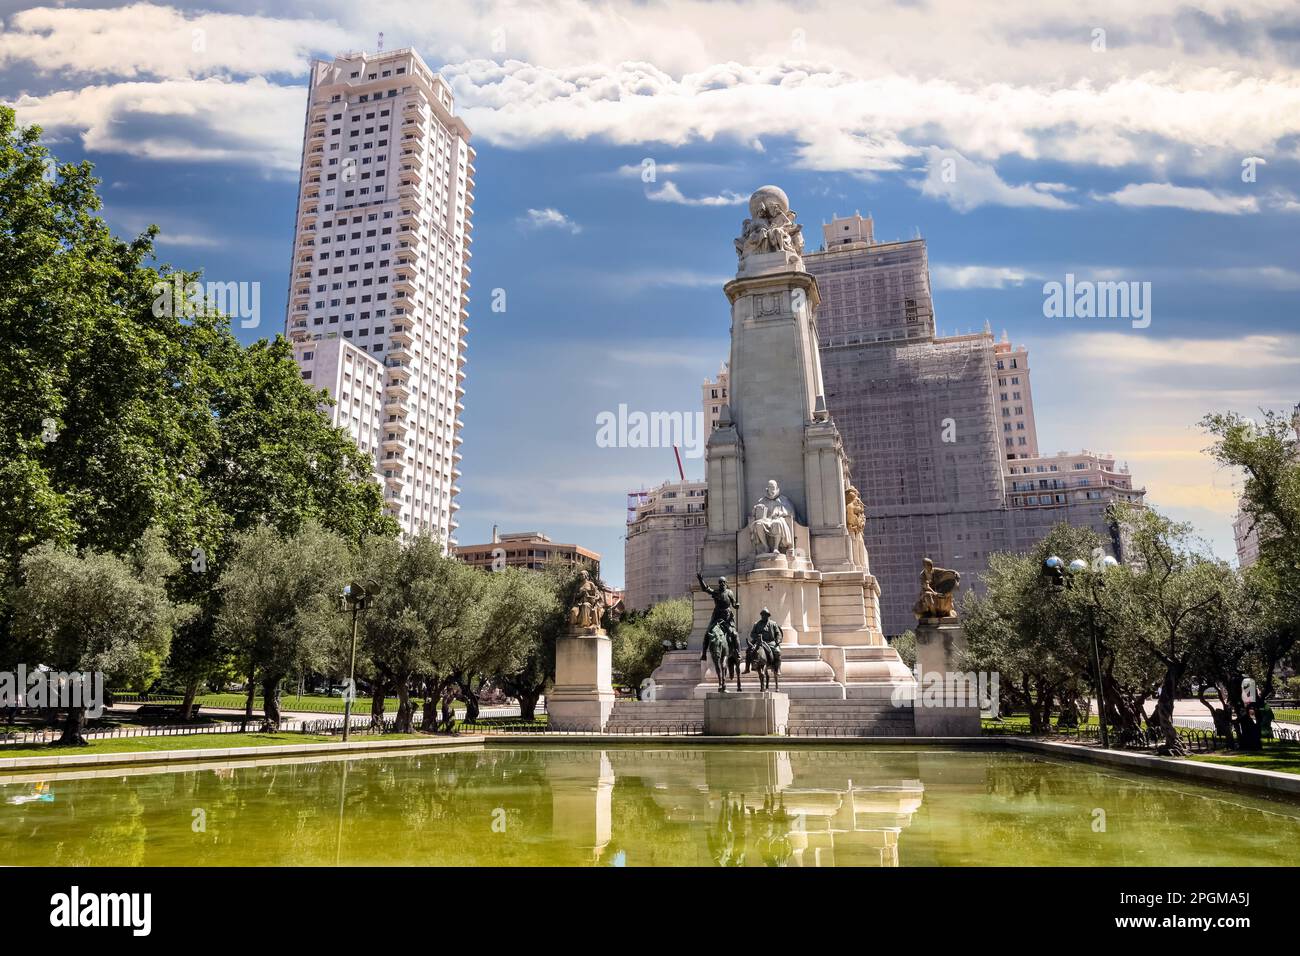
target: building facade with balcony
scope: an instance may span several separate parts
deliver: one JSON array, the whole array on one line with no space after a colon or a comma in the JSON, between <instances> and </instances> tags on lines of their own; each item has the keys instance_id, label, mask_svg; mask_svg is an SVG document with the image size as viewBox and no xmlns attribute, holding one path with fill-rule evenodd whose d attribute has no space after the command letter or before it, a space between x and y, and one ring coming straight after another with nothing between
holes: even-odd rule
<instances>
[{"instance_id":1,"label":"building facade with balcony","mask_svg":"<svg viewBox=\"0 0 1300 956\"><path fill-rule=\"evenodd\" d=\"M466 355L474 170L469 128L455 114L451 87L410 48L376 53L351 53L311 65L286 331L304 378L329 392L338 404L330 411L335 424L349 429L361 449L372 456L388 509L405 535L432 534L452 546L455 538Z\"/></svg>"}]
</instances>

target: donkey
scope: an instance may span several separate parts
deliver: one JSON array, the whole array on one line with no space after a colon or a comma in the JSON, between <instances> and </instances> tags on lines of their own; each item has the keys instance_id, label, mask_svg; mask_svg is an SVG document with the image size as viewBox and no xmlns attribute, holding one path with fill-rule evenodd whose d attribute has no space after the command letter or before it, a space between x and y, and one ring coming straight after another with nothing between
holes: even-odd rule
<instances>
[{"instance_id":1,"label":"donkey","mask_svg":"<svg viewBox=\"0 0 1300 956\"><path fill-rule=\"evenodd\" d=\"M736 682L736 691L741 692L740 665L738 651L734 649L723 627L719 624L710 629L706 636L708 653L718 681L718 690L722 693L727 693L727 680L734 675Z\"/></svg>"}]
</instances>

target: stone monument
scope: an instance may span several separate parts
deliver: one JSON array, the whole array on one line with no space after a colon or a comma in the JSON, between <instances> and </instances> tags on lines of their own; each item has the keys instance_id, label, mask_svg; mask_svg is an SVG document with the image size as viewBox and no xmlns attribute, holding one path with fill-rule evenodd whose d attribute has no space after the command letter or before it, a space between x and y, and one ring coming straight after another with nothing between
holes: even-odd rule
<instances>
[{"instance_id":1,"label":"stone monument","mask_svg":"<svg viewBox=\"0 0 1300 956\"><path fill-rule=\"evenodd\" d=\"M986 689L974 674L963 672L967 642L953 602L960 584L960 574L954 570L935 567L931 558L924 558L920 579L920 591L913 611L917 617L916 636L918 686L914 701L914 719L917 736L979 736L981 732L980 717L980 696Z\"/></svg>"},{"instance_id":2,"label":"stone monument","mask_svg":"<svg viewBox=\"0 0 1300 956\"><path fill-rule=\"evenodd\" d=\"M749 621L765 606L782 634L780 690L792 700L858 701L888 708L894 689L914 683L911 673L880 633L879 586L871 573L862 534L866 511L850 483L841 437L826 407L816 321L819 295L815 278L803 269L803 234L784 192L773 185L754 191L736 248L739 269L723 289L731 305L730 398L707 442L708 524L698 570L704 580L724 577L733 582L740 612ZM702 588L694 592L695 620L687 651L670 651L653 677L658 701L703 698L718 687L700 661L716 600Z\"/></svg>"},{"instance_id":3,"label":"stone monument","mask_svg":"<svg viewBox=\"0 0 1300 956\"><path fill-rule=\"evenodd\" d=\"M610 639L600 624L604 606L603 595L594 581L583 570L574 604L568 610L566 631L556 642L556 674L553 688L547 696L548 725L555 730L600 732L604 730L615 702L612 681L612 651Z\"/></svg>"}]
</instances>

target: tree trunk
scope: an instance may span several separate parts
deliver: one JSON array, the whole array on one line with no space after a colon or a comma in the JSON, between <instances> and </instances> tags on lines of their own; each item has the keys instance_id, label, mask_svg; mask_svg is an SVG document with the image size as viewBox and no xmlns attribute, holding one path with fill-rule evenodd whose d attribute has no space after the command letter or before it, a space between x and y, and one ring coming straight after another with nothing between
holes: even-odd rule
<instances>
[{"instance_id":1,"label":"tree trunk","mask_svg":"<svg viewBox=\"0 0 1300 956\"><path fill-rule=\"evenodd\" d=\"M536 709L541 693L541 686L523 692L517 695L520 709L520 720L526 722L534 722L536 718Z\"/></svg>"},{"instance_id":2,"label":"tree trunk","mask_svg":"<svg viewBox=\"0 0 1300 956\"><path fill-rule=\"evenodd\" d=\"M441 702L442 718L442 722L443 730L448 733L454 732L454 710L453 705L454 697L451 693L444 691Z\"/></svg>"},{"instance_id":3,"label":"tree trunk","mask_svg":"<svg viewBox=\"0 0 1300 956\"><path fill-rule=\"evenodd\" d=\"M1177 687L1181 679L1184 668L1183 664L1169 664L1167 668L1155 709L1156 721L1164 738L1164 742L1157 750L1158 754L1166 756L1185 756L1187 752L1180 739L1173 721L1173 713Z\"/></svg>"},{"instance_id":4,"label":"tree trunk","mask_svg":"<svg viewBox=\"0 0 1300 956\"><path fill-rule=\"evenodd\" d=\"M261 729L264 733L278 731L281 719L280 704L280 694L281 676L265 679L262 686L264 702L264 717Z\"/></svg>"},{"instance_id":5,"label":"tree trunk","mask_svg":"<svg viewBox=\"0 0 1300 956\"><path fill-rule=\"evenodd\" d=\"M433 680L427 678L422 682L424 696L421 731L430 734L436 733L438 728L438 700L440 688L436 688Z\"/></svg>"},{"instance_id":6,"label":"tree trunk","mask_svg":"<svg viewBox=\"0 0 1300 956\"><path fill-rule=\"evenodd\" d=\"M83 735L85 719L85 707L73 707L68 709L64 730L58 744L62 746L88 746L88 742Z\"/></svg>"},{"instance_id":7,"label":"tree trunk","mask_svg":"<svg viewBox=\"0 0 1300 956\"><path fill-rule=\"evenodd\" d=\"M473 677L465 679L457 678L457 683L461 691L461 696L466 705L466 714L464 719L470 723L478 719L480 709L478 695L473 686Z\"/></svg>"},{"instance_id":8,"label":"tree trunk","mask_svg":"<svg viewBox=\"0 0 1300 956\"><path fill-rule=\"evenodd\" d=\"M247 680L247 688L245 709L243 719L241 722L241 732L246 732L253 713L256 686L254 672L250 670Z\"/></svg>"},{"instance_id":9,"label":"tree trunk","mask_svg":"<svg viewBox=\"0 0 1300 956\"><path fill-rule=\"evenodd\" d=\"M1216 735L1226 740L1231 749L1236 749L1237 744L1233 730L1233 722L1232 715L1221 693L1220 701L1224 706L1216 708L1211 702L1205 699L1206 686L1203 685L1197 699L1210 711Z\"/></svg>"},{"instance_id":10,"label":"tree trunk","mask_svg":"<svg viewBox=\"0 0 1300 956\"><path fill-rule=\"evenodd\" d=\"M413 707L410 697L410 686L409 677L398 678L395 682L398 699L398 705L393 729L395 733L413 733Z\"/></svg>"},{"instance_id":11,"label":"tree trunk","mask_svg":"<svg viewBox=\"0 0 1300 956\"><path fill-rule=\"evenodd\" d=\"M372 728L377 729L382 727L385 714L385 700L389 687L389 680L378 676L372 684L371 715Z\"/></svg>"},{"instance_id":12,"label":"tree trunk","mask_svg":"<svg viewBox=\"0 0 1300 956\"><path fill-rule=\"evenodd\" d=\"M1109 657L1103 670L1103 685L1105 696L1104 713L1108 729L1121 737L1125 735L1134 736L1139 732L1144 715L1145 695L1136 698L1125 692L1113 676L1114 659Z\"/></svg>"},{"instance_id":13,"label":"tree trunk","mask_svg":"<svg viewBox=\"0 0 1300 956\"><path fill-rule=\"evenodd\" d=\"M197 678L192 680L187 684L181 710L181 714L180 718L183 724L191 719L193 705L199 686L200 682Z\"/></svg>"},{"instance_id":14,"label":"tree trunk","mask_svg":"<svg viewBox=\"0 0 1300 956\"><path fill-rule=\"evenodd\" d=\"M1029 711L1031 732L1037 734L1045 734L1050 732L1051 728L1050 722L1053 706L1053 688L1047 685L1045 681L1040 678L1035 681L1035 693L1029 703Z\"/></svg>"}]
</instances>

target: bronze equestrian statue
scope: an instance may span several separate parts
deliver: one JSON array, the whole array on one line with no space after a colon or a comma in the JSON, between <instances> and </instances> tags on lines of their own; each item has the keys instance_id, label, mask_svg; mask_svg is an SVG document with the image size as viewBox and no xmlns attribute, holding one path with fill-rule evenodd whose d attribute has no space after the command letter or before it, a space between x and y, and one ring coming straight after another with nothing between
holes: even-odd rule
<instances>
[{"instance_id":1,"label":"bronze equestrian statue","mask_svg":"<svg viewBox=\"0 0 1300 956\"><path fill-rule=\"evenodd\" d=\"M714 608L706 632L700 660L711 659L718 679L720 692L726 693L726 680L735 675L737 692L741 690L740 676L739 643L736 621L738 603L734 594L728 587L726 577L720 577L716 589L709 588L698 572L697 577L702 589L714 599Z\"/></svg>"},{"instance_id":2,"label":"bronze equestrian statue","mask_svg":"<svg viewBox=\"0 0 1300 956\"><path fill-rule=\"evenodd\" d=\"M780 626L771 620L769 608L763 607L760 618L752 627L747 647L746 660L746 672L753 668L758 670L760 690L766 691L773 677L775 678L775 689L779 692L780 648L783 634Z\"/></svg>"}]
</instances>

